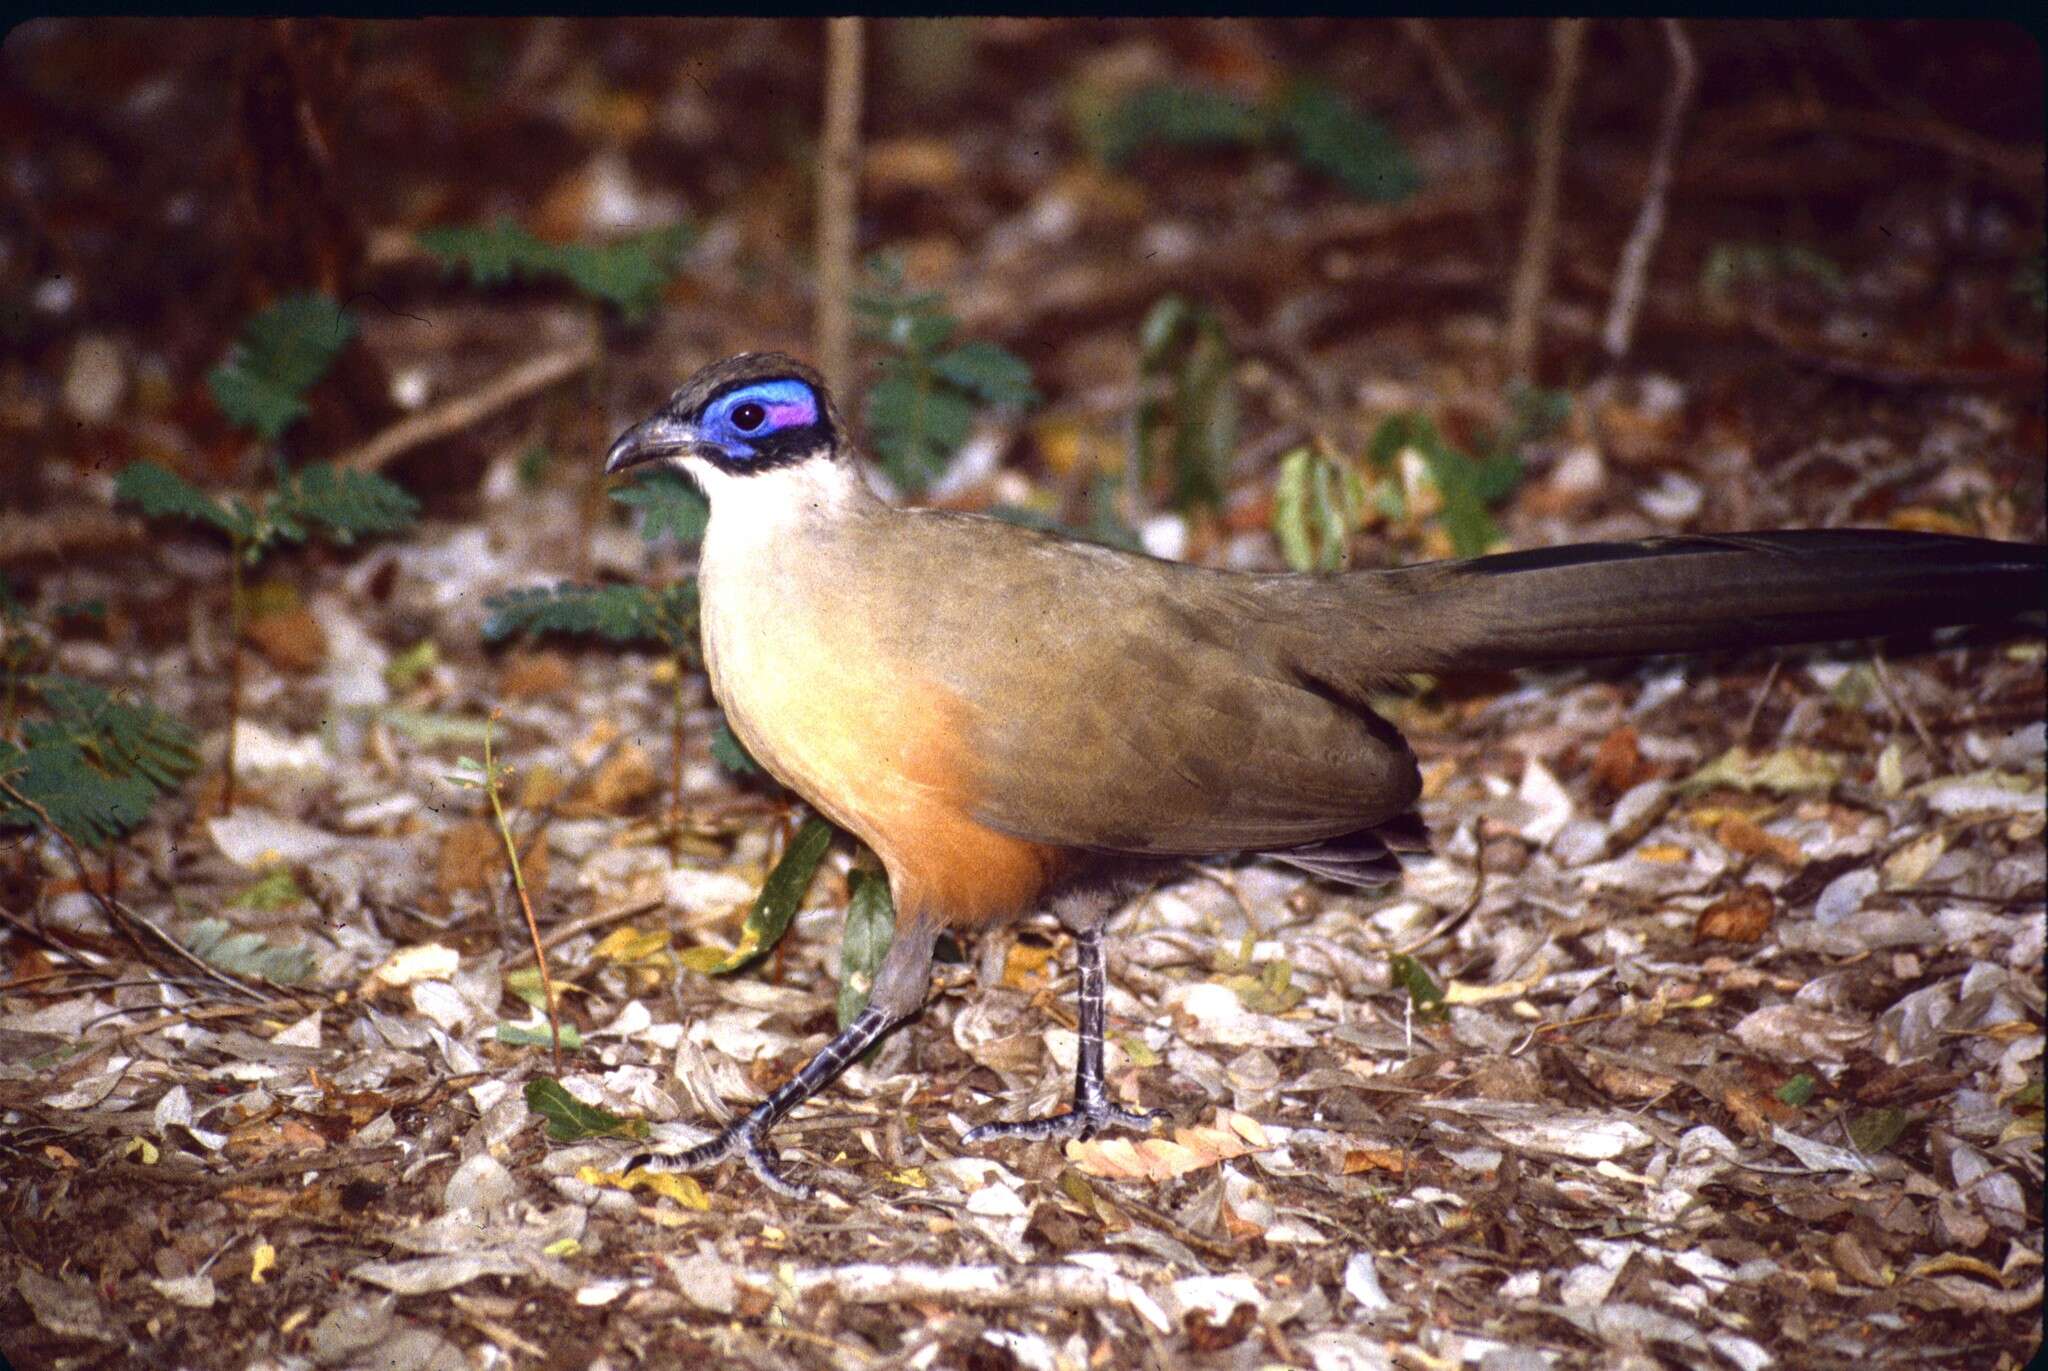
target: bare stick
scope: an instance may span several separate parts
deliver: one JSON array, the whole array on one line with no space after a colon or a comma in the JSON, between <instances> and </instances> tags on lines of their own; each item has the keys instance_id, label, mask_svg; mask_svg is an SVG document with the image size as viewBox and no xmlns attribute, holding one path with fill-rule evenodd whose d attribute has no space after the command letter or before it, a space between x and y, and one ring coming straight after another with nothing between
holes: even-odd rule
<instances>
[{"instance_id":1,"label":"bare stick","mask_svg":"<svg viewBox=\"0 0 2048 1371\"><path fill-rule=\"evenodd\" d=\"M817 191L816 253L818 264L818 294L814 342L820 366L829 384L844 394L850 385L851 302L860 147L859 138L862 97L862 20L858 17L838 17L827 20L827 58L824 130Z\"/></svg>"},{"instance_id":2,"label":"bare stick","mask_svg":"<svg viewBox=\"0 0 2048 1371\"><path fill-rule=\"evenodd\" d=\"M1619 362L1627 353L1641 305L1649 262L1663 228L1679 135L1697 83L1697 65L1689 39L1678 19L1666 18L1659 20L1671 55L1672 77L1664 103L1643 200L1638 217L1622 253L1603 333L1603 346L1612 362Z\"/></svg>"},{"instance_id":3,"label":"bare stick","mask_svg":"<svg viewBox=\"0 0 2048 1371\"><path fill-rule=\"evenodd\" d=\"M1122 1276L1074 1267L1015 1268L998 1266L949 1266L864 1264L810 1269L783 1270L771 1280L764 1274L741 1273L741 1280L777 1293L788 1291L800 1300L824 1292L847 1304L898 1304L925 1302L987 1308L1128 1309L1159 1335L1173 1329L1163 1309L1140 1284Z\"/></svg>"},{"instance_id":4,"label":"bare stick","mask_svg":"<svg viewBox=\"0 0 2048 1371\"><path fill-rule=\"evenodd\" d=\"M465 430L489 416L594 364L598 355L598 340L594 333L576 343L516 365L475 390L397 422L335 461L340 467L361 472L376 472L407 451Z\"/></svg>"},{"instance_id":5,"label":"bare stick","mask_svg":"<svg viewBox=\"0 0 2048 1371\"><path fill-rule=\"evenodd\" d=\"M1528 213L1511 294L1504 344L1507 370L1514 379L1532 379L1538 340L1538 323L1547 288L1554 239L1565 130L1575 92L1586 19L1561 17L1550 22L1551 55L1550 78L1539 109L1535 166Z\"/></svg>"}]
</instances>

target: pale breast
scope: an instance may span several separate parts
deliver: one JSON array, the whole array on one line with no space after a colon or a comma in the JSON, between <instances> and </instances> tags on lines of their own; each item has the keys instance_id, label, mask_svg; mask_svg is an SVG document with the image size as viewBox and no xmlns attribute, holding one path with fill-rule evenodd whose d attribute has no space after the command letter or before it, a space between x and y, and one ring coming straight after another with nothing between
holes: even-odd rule
<instances>
[{"instance_id":1,"label":"pale breast","mask_svg":"<svg viewBox=\"0 0 2048 1371\"><path fill-rule=\"evenodd\" d=\"M763 538L756 527L720 539L716 521L700 567L704 648L712 684L737 736L770 772L876 851L889 870L900 913L914 907L950 924L1013 916L1036 901L1050 877L1055 855L1045 848L994 832L970 819L981 786L958 699L913 662L894 660L879 624L900 619L900 588L879 577L859 553L874 550L857 538L849 548L838 529L811 529L802 537Z\"/></svg>"}]
</instances>

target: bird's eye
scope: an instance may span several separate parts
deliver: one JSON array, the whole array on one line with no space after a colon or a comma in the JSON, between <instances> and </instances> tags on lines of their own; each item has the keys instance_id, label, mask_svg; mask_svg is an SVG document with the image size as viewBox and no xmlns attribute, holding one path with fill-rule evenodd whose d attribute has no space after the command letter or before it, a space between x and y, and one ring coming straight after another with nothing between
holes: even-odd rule
<instances>
[{"instance_id":1,"label":"bird's eye","mask_svg":"<svg viewBox=\"0 0 2048 1371\"><path fill-rule=\"evenodd\" d=\"M742 432L751 432L757 429L765 422L767 415L765 408L760 403L746 402L735 408L731 416L731 423Z\"/></svg>"}]
</instances>

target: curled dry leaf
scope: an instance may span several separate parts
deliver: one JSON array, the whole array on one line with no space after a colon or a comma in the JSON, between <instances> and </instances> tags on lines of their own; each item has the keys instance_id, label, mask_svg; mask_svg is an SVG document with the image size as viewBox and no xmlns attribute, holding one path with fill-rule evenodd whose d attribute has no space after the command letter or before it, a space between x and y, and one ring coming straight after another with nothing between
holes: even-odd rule
<instances>
[{"instance_id":1,"label":"curled dry leaf","mask_svg":"<svg viewBox=\"0 0 2048 1371\"><path fill-rule=\"evenodd\" d=\"M1138 1139L1073 1140L1066 1144L1065 1155L1083 1174L1114 1179L1162 1182L1273 1146L1262 1127L1248 1116L1225 1110L1218 1113L1216 1124L1176 1129L1172 1139Z\"/></svg>"}]
</instances>

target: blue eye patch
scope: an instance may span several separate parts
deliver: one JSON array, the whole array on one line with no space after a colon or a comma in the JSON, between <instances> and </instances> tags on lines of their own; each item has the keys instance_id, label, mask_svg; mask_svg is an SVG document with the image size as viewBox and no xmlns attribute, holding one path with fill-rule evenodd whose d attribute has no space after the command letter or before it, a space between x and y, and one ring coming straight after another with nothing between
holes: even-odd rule
<instances>
[{"instance_id":1,"label":"blue eye patch","mask_svg":"<svg viewBox=\"0 0 2048 1371\"><path fill-rule=\"evenodd\" d=\"M821 397L810 382L797 377L773 377L739 384L715 396L702 408L698 426L707 456L732 470L758 470L797 460L832 443Z\"/></svg>"}]
</instances>

